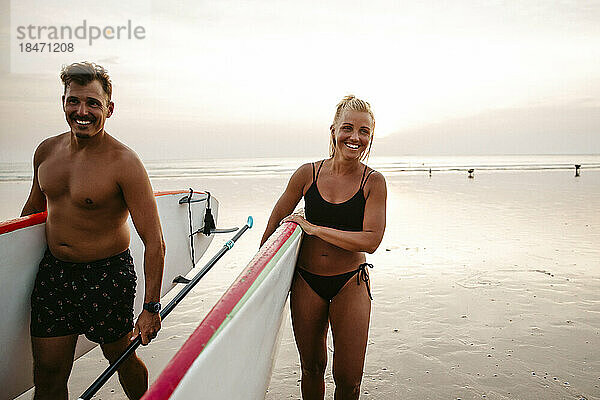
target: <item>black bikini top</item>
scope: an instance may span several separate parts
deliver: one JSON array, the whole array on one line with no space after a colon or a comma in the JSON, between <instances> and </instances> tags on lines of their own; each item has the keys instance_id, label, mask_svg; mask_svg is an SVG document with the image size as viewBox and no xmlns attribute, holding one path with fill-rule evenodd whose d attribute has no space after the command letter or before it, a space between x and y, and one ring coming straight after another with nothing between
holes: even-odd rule
<instances>
[{"instance_id":1,"label":"black bikini top","mask_svg":"<svg viewBox=\"0 0 600 400\"><path fill-rule=\"evenodd\" d=\"M316 225L323 226L346 231L362 231L363 227L364 211L366 202L363 191L364 186L371 173L375 172L372 170L365 176L367 169L367 165L364 169L359 190L349 199L341 203L331 203L323 199L318 189L317 184L318 175L325 160L323 159L315 175L315 166L313 162L313 181L311 185L304 195L305 207L305 216L308 221Z\"/></svg>"}]
</instances>

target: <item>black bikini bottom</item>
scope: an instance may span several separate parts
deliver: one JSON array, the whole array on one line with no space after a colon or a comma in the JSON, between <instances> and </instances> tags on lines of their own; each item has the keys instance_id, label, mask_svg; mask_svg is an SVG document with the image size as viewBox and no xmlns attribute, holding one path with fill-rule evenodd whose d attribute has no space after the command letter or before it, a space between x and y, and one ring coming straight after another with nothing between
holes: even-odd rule
<instances>
[{"instance_id":1,"label":"black bikini bottom","mask_svg":"<svg viewBox=\"0 0 600 400\"><path fill-rule=\"evenodd\" d=\"M362 263L356 270L341 274L328 276L314 274L301 268L296 269L302 277L315 293L325 300L329 302L335 297L346 283L356 274L358 286L361 280L365 283L369 297L373 300L370 289L369 278L365 268L368 267L373 268L373 265L368 263Z\"/></svg>"}]
</instances>

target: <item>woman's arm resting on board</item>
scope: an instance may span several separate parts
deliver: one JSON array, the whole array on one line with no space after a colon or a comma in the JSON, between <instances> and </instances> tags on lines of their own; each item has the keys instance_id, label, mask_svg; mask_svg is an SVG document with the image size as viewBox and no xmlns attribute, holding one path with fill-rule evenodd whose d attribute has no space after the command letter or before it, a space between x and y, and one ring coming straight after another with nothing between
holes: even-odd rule
<instances>
[{"instance_id":1,"label":"woman's arm resting on board","mask_svg":"<svg viewBox=\"0 0 600 400\"><path fill-rule=\"evenodd\" d=\"M290 179L286 188L274 207L268 222L267 226L260 243L261 247L265 243L272 233L276 230L283 218L289 215L294 209L302 197L304 192L304 188L311 175L312 168L310 163L303 165L296 170Z\"/></svg>"},{"instance_id":2,"label":"woman's arm resting on board","mask_svg":"<svg viewBox=\"0 0 600 400\"><path fill-rule=\"evenodd\" d=\"M373 173L371 177L365 186L365 192L366 200L363 224L363 230L358 232L344 231L326 227L314 225L298 215L292 215L284 219L284 221L292 221L298 223L306 234L316 236L329 243L349 251L373 253L378 247L381 242L385 230L386 218L386 202L387 192L385 178L379 173Z\"/></svg>"}]
</instances>

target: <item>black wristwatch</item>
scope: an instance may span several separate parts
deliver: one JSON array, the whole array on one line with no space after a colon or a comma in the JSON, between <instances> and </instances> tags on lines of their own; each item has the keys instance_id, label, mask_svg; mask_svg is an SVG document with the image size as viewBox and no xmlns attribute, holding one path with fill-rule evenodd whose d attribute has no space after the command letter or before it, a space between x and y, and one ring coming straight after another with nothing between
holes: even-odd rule
<instances>
[{"instance_id":1,"label":"black wristwatch","mask_svg":"<svg viewBox=\"0 0 600 400\"><path fill-rule=\"evenodd\" d=\"M160 302L148 302L143 304L143 309L148 311L152 313L157 313L161 310L161 306Z\"/></svg>"}]
</instances>

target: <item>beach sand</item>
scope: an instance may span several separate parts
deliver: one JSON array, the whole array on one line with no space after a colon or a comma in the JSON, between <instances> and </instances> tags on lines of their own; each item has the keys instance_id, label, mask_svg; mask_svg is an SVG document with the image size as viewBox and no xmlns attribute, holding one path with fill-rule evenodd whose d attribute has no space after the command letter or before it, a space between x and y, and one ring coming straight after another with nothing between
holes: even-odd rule
<instances>
[{"instance_id":1,"label":"beach sand","mask_svg":"<svg viewBox=\"0 0 600 400\"><path fill-rule=\"evenodd\" d=\"M370 270L374 302L361 399L600 399L600 171L585 171L576 179L571 171L476 172L474 179L468 179L466 173L402 174L387 176L388 190L387 231L379 250L367 259L376 266ZM139 351L153 380L256 251L270 212L289 176L277 175L266 177L242 177L199 179L157 179L152 182L156 190L190 188L210 190L220 201L219 226L241 226L250 213L257 223L200 283L163 324L163 329L153 344ZM266 399L300 399L300 368L288 314L282 329L280 347ZM75 400L107 365L97 348L76 362L69 384L71 396ZM1 220L18 214L30 184L0 183ZM125 399L117 379L113 377L95 398L102 399ZM202 262L208 260L229 237L216 237ZM330 365L326 375L326 399L333 399L333 383Z\"/></svg>"}]
</instances>

